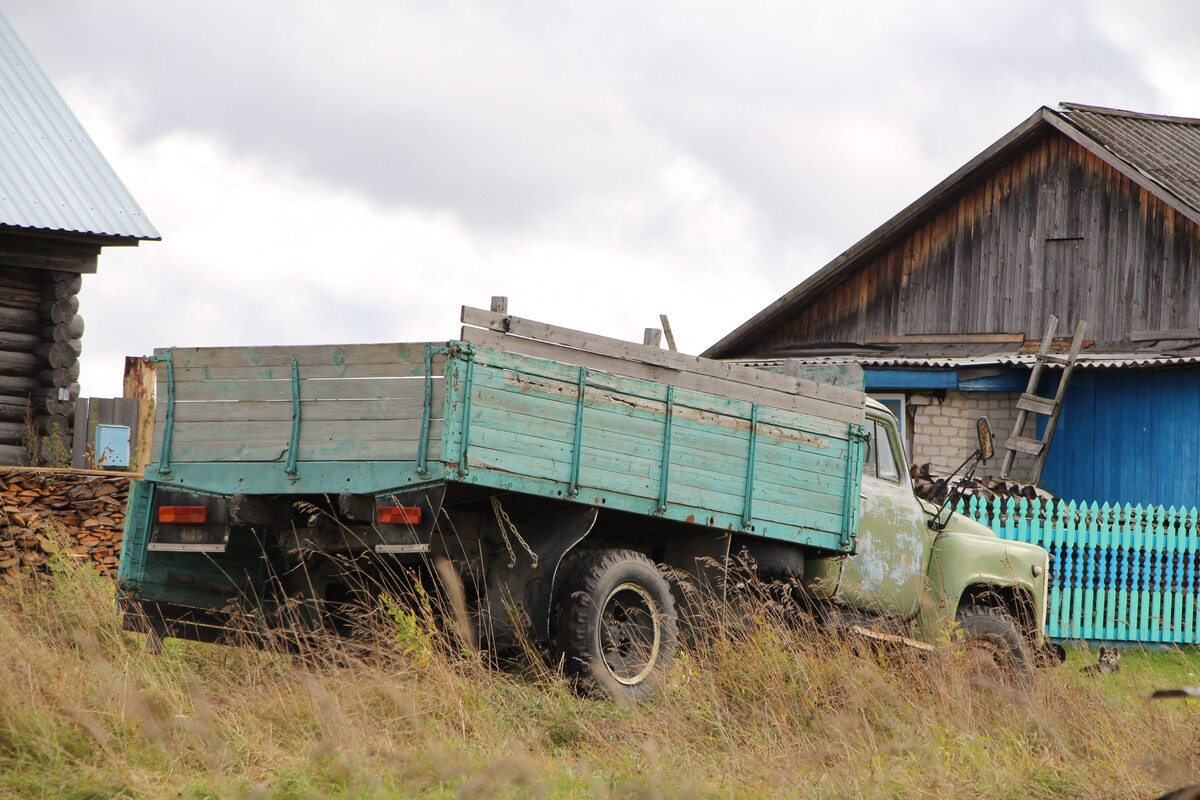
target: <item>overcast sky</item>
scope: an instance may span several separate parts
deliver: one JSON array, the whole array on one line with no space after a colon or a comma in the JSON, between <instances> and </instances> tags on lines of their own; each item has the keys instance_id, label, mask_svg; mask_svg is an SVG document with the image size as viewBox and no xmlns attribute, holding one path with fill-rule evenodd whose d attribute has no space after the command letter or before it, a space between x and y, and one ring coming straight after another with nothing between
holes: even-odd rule
<instances>
[{"instance_id":1,"label":"overcast sky","mask_svg":"<svg viewBox=\"0 0 1200 800\"><path fill-rule=\"evenodd\" d=\"M516 315L635 340L668 313L682 351L698 353L832 259L1044 105L1067 101L1200 117L1200 5L1188 2L856 2L408 2L8 0L3 11L164 238L161 242L104 250L97 275L86 277L80 308L87 324L82 379L84 396L118 396L123 358L164 346L444 340L457 337L459 305L486 306L493 294L505 294Z\"/></svg>"}]
</instances>

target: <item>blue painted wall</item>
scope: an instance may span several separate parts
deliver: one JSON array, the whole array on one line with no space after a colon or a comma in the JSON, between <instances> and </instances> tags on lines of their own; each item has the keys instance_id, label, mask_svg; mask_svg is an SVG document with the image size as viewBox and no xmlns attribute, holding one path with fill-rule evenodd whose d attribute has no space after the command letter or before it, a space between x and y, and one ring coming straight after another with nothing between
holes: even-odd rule
<instances>
[{"instance_id":1,"label":"blue painted wall","mask_svg":"<svg viewBox=\"0 0 1200 800\"><path fill-rule=\"evenodd\" d=\"M1075 372L1043 476L1044 488L1065 499L1171 505L1200 506L1200 369L1124 370L1105 371L1081 370Z\"/></svg>"}]
</instances>

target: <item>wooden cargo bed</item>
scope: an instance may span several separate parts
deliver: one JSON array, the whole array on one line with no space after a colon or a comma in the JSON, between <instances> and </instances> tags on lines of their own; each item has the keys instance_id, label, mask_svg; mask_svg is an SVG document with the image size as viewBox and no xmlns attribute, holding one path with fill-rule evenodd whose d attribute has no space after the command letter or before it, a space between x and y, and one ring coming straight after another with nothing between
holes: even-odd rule
<instances>
[{"instance_id":1,"label":"wooden cargo bed","mask_svg":"<svg viewBox=\"0 0 1200 800\"><path fill-rule=\"evenodd\" d=\"M828 550L850 551L857 522L863 451L863 396L858 392L558 328L491 312L464 309L461 341L430 343L300 347L171 349L158 351L159 400L153 463L145 472L148 481L219 494L303 494L374 493L442 481L476 485L799 542Z\"/></svg>"}]
</instances>

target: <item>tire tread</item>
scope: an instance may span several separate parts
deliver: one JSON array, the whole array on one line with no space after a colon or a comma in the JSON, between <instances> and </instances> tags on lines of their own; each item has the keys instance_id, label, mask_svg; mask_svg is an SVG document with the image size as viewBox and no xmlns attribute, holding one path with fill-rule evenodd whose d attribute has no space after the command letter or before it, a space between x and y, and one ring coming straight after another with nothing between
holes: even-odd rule
<instances>
[{"instance_id":1,"label":"tire tread","mask_svg":"<svg viewBox=\"0 0 1200 800\"><path fill-rule=\"evenodd\" d=\"M674 601L667 583L652 560L637 551L625 549L606 549L581 553L571 560L564 571L560 598L557 642L566 674L574 679L576 686L585 694L615 696L619 694L630 700L643 699L656 689L649 682L632 686L615 686L603 680L599 672L605 668L592 662L592 637L596 634L593 622L593 599L599 596L602 584L612 571L632 564L647 570L661 581L664 649L664 653L660 660L664 664L670 660L677 643L678 633Z\"/></svg>"}]
</instances>

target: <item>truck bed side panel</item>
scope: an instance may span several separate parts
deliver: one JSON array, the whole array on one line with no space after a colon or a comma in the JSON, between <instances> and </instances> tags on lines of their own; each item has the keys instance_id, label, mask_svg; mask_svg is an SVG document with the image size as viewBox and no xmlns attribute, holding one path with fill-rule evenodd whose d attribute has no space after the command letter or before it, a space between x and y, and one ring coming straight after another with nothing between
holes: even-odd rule
<instances>
[{"instance_id":1,"label":"truck bed side panel","mask_svg":"<svg viewBox=\"0 0 1200 800\"><path fill-rule=\"evenodd\" d=\"M449 432L447 460L464 459L450 477L466 482L557 497L576 497L579 501L639 513L805 543L831 549L847 549L858 504L847 502L847 492L858 492L857 467L861 465L861 443L854 437L855 425L664 384L602 372L520 354L482 348L474 354L474 363L447 381L463 396L447 401L463 411L467 445L462 448L462 428Z\"/></svg>"}]
</instances>

